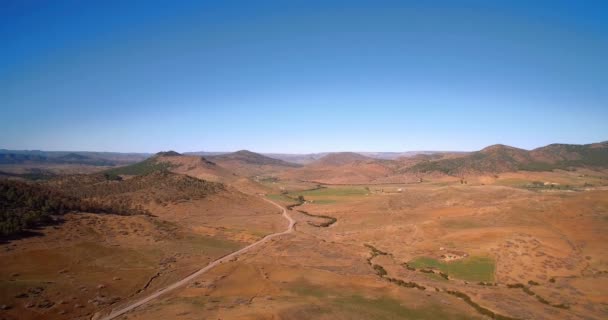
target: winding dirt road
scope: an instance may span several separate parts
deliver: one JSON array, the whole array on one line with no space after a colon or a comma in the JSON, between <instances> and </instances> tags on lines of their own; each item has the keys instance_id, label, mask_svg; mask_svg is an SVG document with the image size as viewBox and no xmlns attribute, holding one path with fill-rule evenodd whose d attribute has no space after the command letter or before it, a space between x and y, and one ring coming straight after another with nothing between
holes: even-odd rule
<instances>
[{"instance_id":1,"label":"winding dirt road","mask_svg":"<svg viewBox=\"0 0 608 320\"><path fill-rule=\"evenodd\" d=\"M274 202L265 198L262 199L281 209L282 210L282 214L289 222L289 226L285 231L267 235L263 238L241 249L216 260L199 270L183 279L163 288L148 296L137 301L132 302L116 310L112 310L108 315L103 316L99 313L95 314L92 319L99 320L110 320L120 316L132 310L153 300L166 293L185 285L194 279L220 264L228 261L248 251L266 241L275 237L293 232L296 221L288 214L286 209Z\"/></svg>"}]
</instances>

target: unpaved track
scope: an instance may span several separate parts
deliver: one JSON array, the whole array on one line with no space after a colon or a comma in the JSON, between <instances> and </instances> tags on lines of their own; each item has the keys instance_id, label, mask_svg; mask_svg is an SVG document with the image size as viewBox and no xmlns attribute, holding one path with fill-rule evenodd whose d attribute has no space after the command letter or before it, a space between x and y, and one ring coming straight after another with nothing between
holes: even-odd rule
<instances>
[{"instance_id":1,"label":"unpaved track","mask_svg":"<svg viewBox=\"0 0 608 320\"><path fill-rule=\"evenodd\" d=\"M258 241L230 254L216 260L199 270L183 279L163 288L148 296L137 301L132 302L125 306L124 306L117 310L112 310L107 316L100 316L100 313L96 313L93 317L93 319L106 320L114 319L132 310L153 300L166 293L185 285L195 278L201 275L220 264L228 261L246 252L268 240L275 237L293 232L296 221L288 214L286 209L274 202L265 198L262 199L281 209L282 210L282 214L289 222L289 226L285 231L268 235Z\"/></svg>"}]
</instances>

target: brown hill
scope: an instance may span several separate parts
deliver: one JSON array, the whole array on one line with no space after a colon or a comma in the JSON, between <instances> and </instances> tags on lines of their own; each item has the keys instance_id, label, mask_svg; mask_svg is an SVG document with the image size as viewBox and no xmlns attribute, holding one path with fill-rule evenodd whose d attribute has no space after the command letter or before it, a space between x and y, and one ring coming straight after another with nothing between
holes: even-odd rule
<instances>
[{"instance_id":1,"label":"brown hill","mask_svg":"<svg viewBox=\"0 0 608 320\"><path fill-rule=\"evenodd\" d=\"M303 167L281 173L281 178L286 179L292 179L306 181L311 181L330 184L369 183L381 178L390 176L394 171L394 161L374 159L356 153L348 152L341 152L327 155Z\"/></svg>"},{"instance_id":2,"label":"brown hill","mask_svg":"<svg viewBox=\"0 0 608 320\"><path fill-rule=\"evenodd\" d=\"M312 166L340 166L352 163L359 161L374 161L375 159L367 157L363 155L357 153L351 152L340 152L336 153L331 153L315 161L310 164Z\"/></svg>"},{"instance_id":3,"label":"brown hill","mask_svg":"<svg viewBox=\"0 0 608 320\"><path fill-rule=\"evenodd\" d=\"M257 172L267 172L270 170L284 169L286 167L271 166L243 165L239 162L235 162L226 160L221 165L209 160L204 157L193 155L183 155L171 152L162 152L141 162L131 165L112 169L104 172L108 176L124 176L124 177L145 175L155 172L161 172L166 171L180 174L208 181L222 183L236 188L242 192L252 194L256 193L267 192L266 188L248 177L252 175L252 171L257 169Z\"/></svg>"},{"instance_id":4,"label":"brown hill","mask_svg":"<svg viewBox=\"0 0 608 320\"><path fill-rule=\"evenodd\" d=\"M406 171L419 173L438 172L450 175L481 174L489 174L522 170L535 171L550 171L556 169L567 169L581 167L608 168L608 142L593 144L582 145L562 144L554 144L529 151L503 145L494 145L464 156L446 159L432 160L426 160L409 167Z\"/></svg>"},{"instance_id":5,"label":"brown hill","mask_svg":"<svg viewBox=\"0 0 608 320\"><path fill-rule=\"evenodd\" d=\"M279 159L272 158L246 150L241 150L236 152L227 154L208 156L209 159L221 166L237 174L247 177L265 175L272 175L285 170L299 167L302 165L287 162Z\"/></svg>"},{"instance_id":6,"label":"brown hill","mask_svg":"<svg viewBox=\"0 0 608 320\"><path fill-rule=\"evenodd\" d=\"M235 152L221 155L209 156L209 160L210 159L217 162L226 162L231 161L243 163L243 164L258 165L280 166L287 167L299 167L300 165L269 157L265 156L264 155L246 150L241 150Z\"/></svg>"},{"instance_id":7,"label":"brown hill","mask_svg":"<svg viewBox=\"0 0 608 320\"><path fill-rule=\"evenodd\" d=\"M86 199L93 199L134 201L139 204L158 203L167 203L185 200L201 199L210 194L214 194L224 189L224 184L199 179L189 176L175 173L165 170L161 170L124 179L114 179L103 174L77 175L61 177L49 181L44 184L67 195L74 197Z\"/></svg>"},{"instance_id":8,"label":"brown hill","mask_svg":"<svg viewBox=\"0 0 608 320\"><path fill-rule=\"evenodd\" d=\"M64 155L52 157L49 157L45 155L37 154L9 153L2 152L0 155L0 164L5 165L9 164L50 165L56 164L69 165L67 164L76 165L103 166L112 166L118 163L113 161L101 158L97 158L75 153L68 153Z\"/></svg>"},{"instance_id":9,"label":"brown hill","mask_svg":"<svg viewBox=\"0 0 608 320\"><path fill-rule=\"evenodd\" d=\"M605 166L607 159L606 153L608 152L608 141L598 143L583 145L559 144L553 144L530 151L530 155L538 162L544 162L554 164L565 163L585 165Z\"/></svg>"},{"instance_id":10,"label":"brown hill","mask_svg":"<svg viewBox=\"0 0 608 320\"><path fill-rule=\"evenodd\" d=\"M227 183L235 179L234 174L228 170L203 157L197 156L186 156L173 151L159 152L156 155L145 160L131 165L115 168L105 171L106 174L113 176L138 176L160 171L169 171L188 175L193 177L210 181Z\"/></svg>"},{"instance_id":11,"label":"brown hill","mask_svg":"<svg viewBox=\"0 0 608 320\"><path fill-rule=\"evenodd\" d=\"M235 179L233 172L206 159L206 158L198 156L163 156L155 158L155 162L168 165L168 171L187 175L201 179L218 182L228 183Z\"/></svg>"}]
</instances>

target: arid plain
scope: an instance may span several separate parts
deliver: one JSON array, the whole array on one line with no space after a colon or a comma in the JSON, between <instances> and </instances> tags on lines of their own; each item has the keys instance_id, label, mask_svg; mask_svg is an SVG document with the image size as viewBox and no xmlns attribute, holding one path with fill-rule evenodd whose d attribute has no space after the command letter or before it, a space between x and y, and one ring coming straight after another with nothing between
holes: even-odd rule
<instances>
[{"instance_id":1,"label":"arid plain","mask_svg":"<svg viewBox=\"0 0 608 320\"><path fill-rule=\"evenodd\" d=\"M246 151L217 155L183 154L167 152L123 163L95 163L85 158L64 163L37 163L33 159L2 165L4 193L44 194L46 203L60 196L86 202L92 210L48 210L50 218L34 222L2 238L0 257L0 319L448 319L605 319L608 315L608 148L607 142L587 145L553 145L529 151L498 145L473 153L447 153L423 154L393 159L377 159L354 153L335 153L301 164ZM171 290L166 289L223 256L258 242L260 243ZM296 222L293 231L266 240L265 236L286 231L290 226L281 209L266 200L282 206ZM32 201L12 202L12 209L36 210ZM161 291L160 295L123 313L117 312ZM43 177L31 182L28 175L48 167ZM73 169L52 170L60 166Z\"/></svg>"}]
</instances>

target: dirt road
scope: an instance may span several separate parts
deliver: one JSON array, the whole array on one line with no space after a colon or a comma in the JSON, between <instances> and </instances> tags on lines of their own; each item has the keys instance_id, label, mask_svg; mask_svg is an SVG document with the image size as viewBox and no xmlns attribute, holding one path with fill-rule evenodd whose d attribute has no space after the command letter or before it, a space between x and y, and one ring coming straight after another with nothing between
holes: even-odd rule
<instances>
[{"instance_id":1,"label":"dirt road","mask_svg":"<svg viewBox=\"0 0 608 320\"><path fill-rule=\"evenodd\" d=\"M288 214L286 209L274 202L265 198L262 198L266 201L281 209L282 210L282 214L289 222L289 226L285 231L267 235L260 240L232 253L216 260L212 262L203 268L183 279L159 290L148 296L137 301L132 302L116 310L112 310L109 314L105 315L101 312L97 313L91 318L95 320L109 320L114 319L152 300L153 300L166 293L185 285L197 277L203 274L211 269L240 255L248 251L266 241L275 237L293 232L296 221Z\"/></svg>"}]
</instances>

